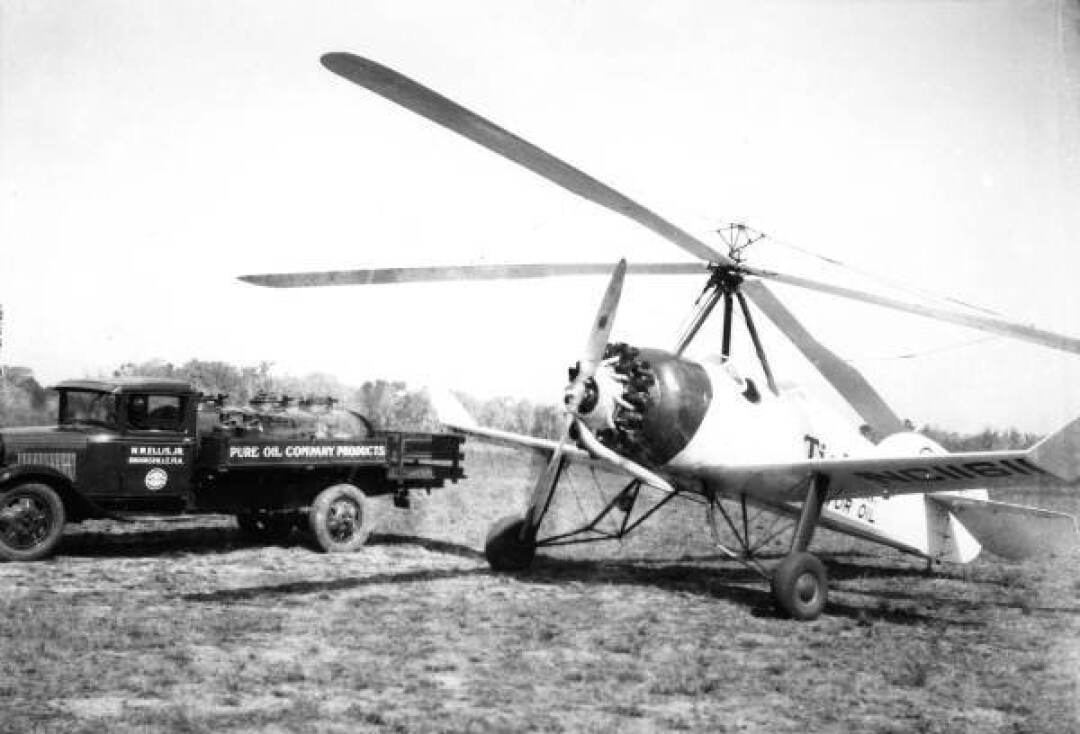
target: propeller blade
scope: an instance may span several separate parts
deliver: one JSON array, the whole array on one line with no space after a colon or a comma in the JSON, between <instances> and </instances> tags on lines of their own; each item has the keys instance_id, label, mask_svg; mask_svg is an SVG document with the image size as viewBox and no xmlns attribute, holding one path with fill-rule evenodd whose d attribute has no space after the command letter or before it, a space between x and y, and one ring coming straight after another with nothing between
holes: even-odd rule
<instances>
[{"instance_id":1,"label":"propeller blade","mask_svg":"<svg viewBox=\"0 0 1080 734\"><path fill-rule=\"evenodd\" d=\"M604 350L611 333L627 267L626 259L621 259L614 269L587 340L583 355L578 365L578 373L566 391L566 423L559 442L550 460L534 486L522 530L522 540L534 539L540 523L549 504L562 471L562 458L566 442L570 440L571 431L577 418L576 413L585 392L585 381L594 375L602 359Z\"/></svg>"},{"instance_id":2,"label":"propeller blade","mask_svg":"<svg viewBox=\"0 0 1080 734\"><path fill-rule=\"evenodd\" d=\"M551 458L539 476L531 494L529 503L525 516L521 535L521 539L529 541L535 540L537 531L549 504L562 471L562 459L565 445L569 438L570 430L574 420L573 416L567 416L566 426Z\"/></svg>"},{"instance_id":3,"label":"propeller blade","mask_svg":"<svg viewBox=\"0 0 1080 734\"><path fill-rule=\"evenodd\" d=\"M903 423L861 373L814 338L778 298L761 281L749 280L742 283L741 290L777 327L815 367L852 407L877 435L882 437L906 430Z\"/></svg>"},{"instance_id":4,"label":"propeller blade","mask_svg":"<svg viewBox=\"0 0 1080 734\"><path fill-rule=\"evenodd\" d=\"M621 296L622 288L627 268L626 259L621 259L614 269L595 319L580 362L578 380L584 380L594 375L601 361L612 330L616 313Z\"/></svg>"},{"instance_id":5,"label":"propeller blade","mask_svg":"<svg viewBox=\"0 0 1080 734\"><path fill-rule=\"evenodd\" d=\"M986 316L972 314L955 310L928 306L899 300L875 294L805 278L757 268L743 267L743 273L836 296L918 315L1044 346L1068 352L1080 353L1080 339L1059 334L1035 327Z\"/></svg>"},{"instance_id":6,"label":"propeller blade","mask_svg":"<svg viewBox=\"0 0 1080 734\"><path fill-rule=\"evenodd\" d=\"M446 281L520 279L530 279L563 276L608 274L611 270L611 263L539 263L496 265L417 267L344 270L246 275L238 276L240 280L259 286L285 288L350 285L367 285ZM708 267L702 263L645 263L628 265L626 272L630 274L673 275L708 275Z\"/></svg>"},{"instance_id":7,"label":"propeller blade","mask_svg":"<svg viewBox=\"0 0 1080 734\"><path fill-rule=\"evenodd\" d=\"M645 484L670 494L675 494L678 490L666 480L650 471L638 463L620 455L602 444L582 420L577 420L578 436L582 443L593 458L609 463L615 468L632 476Z\"/></svg>"},{"instance_id":8,"label":"propeller blade","mask_svg":"<svg viewBox=\"0 0 1080 734\"><path fill-rule=\"evenodd\" d=\"M711 263L734 264L730 259L655 213L580 170L428 88L381 64L349 53L338 52L324 55L320 60L327 69L400 105L526 168L571 192L634 221L697 257Z\"/></svg>"}]
</instances>

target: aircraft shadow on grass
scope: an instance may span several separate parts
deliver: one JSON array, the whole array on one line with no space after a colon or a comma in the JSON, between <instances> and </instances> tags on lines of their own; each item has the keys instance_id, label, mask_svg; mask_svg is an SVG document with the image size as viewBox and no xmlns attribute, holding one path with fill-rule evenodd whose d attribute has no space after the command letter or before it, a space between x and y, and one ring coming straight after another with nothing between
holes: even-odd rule
<instances>
[{"instance_id":1,"label":"aircraft shadow on grass","mask_svg":"<svg viewBox=\"0 0 1080 734\"><path fill-rule=\"evenodd\" d=\"M517 580L531 584L566 584L642 586L727 601L749 608L755 617L778 618L769 593L760 587L760 578L752 570L728 564L715 566L716 556L698 556L667 559L651 557L587 560L540 556L530 572L514 575ZM265 599L286 595L344 591L388 584L403 584L491 575L487 566L479 568L447 569L423 569L320 581L289 582L185 595L184 600L195 602L229 602ZM838 591L899 603L881 603L871 606L857 606L834 599L829 602L828 613L835 617L845 617L861 622L882 621L908 625L932 624L967 627L985 626L983 621L947 614L940 609L942 600L935 595L904 591L861 591L842 585ZM892 568L862 565L825 556L830 575L839 580L922 578L924 573L914 568ZM376 535L371 539L374 544L418 546L430 551L476 561L483 560L483 554L471 547L451 542L401 535ZM990 602L971 603L972 609L990 606L1012 607L1016 604ZM1048 609L1044 611L1080 613L1080 609Z\"/></svg>"},{"instance_id":2,"label":"aircraft shadow on grass","mask_svg":"<svg viewBox=\"0 0 1080 734\"><path fill-rule=\"evenodd\" d=\"M720 554L673 557L639 556L604 559L576 559L539 556L533 570L515 577L527 583L618 584L644 586L726 600L749 608L756 617L777 617L769 592L757 586L761 579L749 569L732 565ZM850 585L863 580L897 580L926 578L920 568L862 563L874 555L856 551L842 551L824 555L830 576L838 585L836 591L877 601L876 606L855 606L833 599L828 606L829 614L865 621L868 617L896 623L917 624L932 622L977 627L981 622L947 618L936 612L924 613L910 609L914 604L937 609L946 604L976 608L990 606L1011 608L1019 606L1014 600L993 601L944 598L937 594L922 594L908 590L859 590ZM232 527L155 529L129 533L89 532L66 537L61 554L80 557L112 557L149 558L190 553L220 555L243 549L275 546L249 539ZM424 569L326 581L294 582L189 595L184 599L204 602L248 600L287 594L303 594L339 591L388 584L403 584L491 574L486 567L467 569ZM483 553L473 547L448 541L406 535L373 533L369 544L379 546L412 546L472 561L484 561ZM1080 608L1027 606L1026 612L1080 614ZM933 577L960 580L961 574L938 569ZM281 546L301 546L303 541L295 535Z\"/></svg>"}]
</instances>

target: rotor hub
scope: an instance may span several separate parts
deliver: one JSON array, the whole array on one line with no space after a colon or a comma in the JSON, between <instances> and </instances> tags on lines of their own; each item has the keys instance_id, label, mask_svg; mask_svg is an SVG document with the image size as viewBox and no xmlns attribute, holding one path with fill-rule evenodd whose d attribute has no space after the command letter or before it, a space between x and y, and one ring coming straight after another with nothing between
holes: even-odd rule
<instances>
[{"instance_id":1,"label":"rotor hub","mask_svg":"<svg viewBox=\"0 0 1080 734\"><path fill-rule=\"evenodd\" d=\"M743 271L738 266L726 265L718 265L713 268L710 284L718 289L721 293L730 294L735 293L741 285L744 279Z\"/></svg>"}]
</instances>

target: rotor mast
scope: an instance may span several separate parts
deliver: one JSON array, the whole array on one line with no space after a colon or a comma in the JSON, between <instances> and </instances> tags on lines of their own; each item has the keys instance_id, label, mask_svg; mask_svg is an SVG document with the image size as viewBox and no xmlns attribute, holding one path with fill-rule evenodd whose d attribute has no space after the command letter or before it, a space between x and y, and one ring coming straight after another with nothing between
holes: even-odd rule
<instances>
[{"instance_id":1,"label":"rotor mast","mask_svg":"<svg viewBox=\"0 0 1080 734\"><path fill-rule=\"evenodd\" d=\"M778 390L763 346L761 342L745 297L740 290L743 280L742 254L744 250L765 236L741 223L732 223L718 230L718 234L728 247L731 262L710 264L711 276L698 298L674 349L674 353L681 356L705 323L718 303L723 300L722 355L726 361L731 355L731 340L735 311L734 305L737 300L745 324L770 389L776 395Z\"/></svg>"}]
</instances>

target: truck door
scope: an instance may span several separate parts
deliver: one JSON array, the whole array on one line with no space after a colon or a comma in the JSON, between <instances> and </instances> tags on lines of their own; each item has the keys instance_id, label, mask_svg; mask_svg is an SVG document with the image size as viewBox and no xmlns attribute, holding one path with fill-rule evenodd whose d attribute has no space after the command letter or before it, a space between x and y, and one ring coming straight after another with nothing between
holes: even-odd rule
<instances>
[{"instance_id":1,"label":"truck door","mask_svg":"<svg viewBox=\"0 0 1080 734\"><path fill-rule=\"evenodd\" d=\"M194 396L181 394L160 394L149 392L125 394L122 412L124 423L116 446L120 483L120 495L136 504L144 504L149 508L189 505L192 497L193 468L195 459Z\"/></svg>"}]
</instances>

